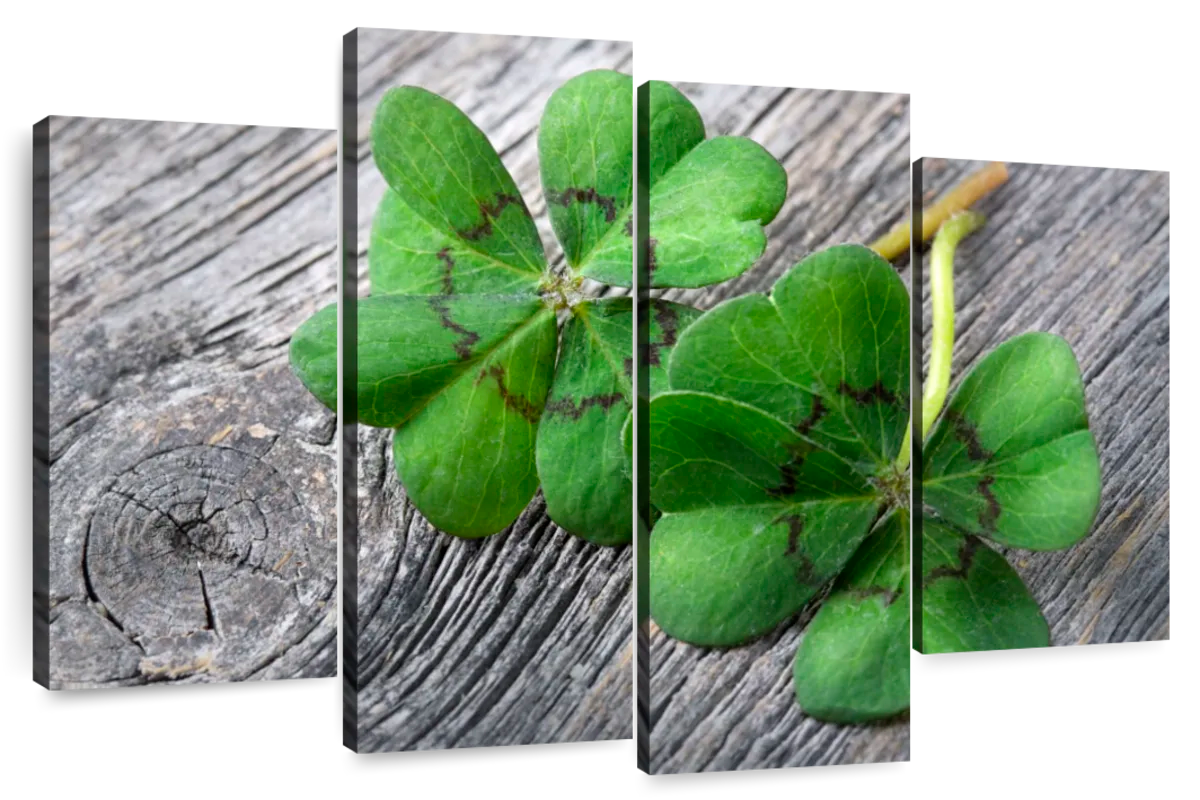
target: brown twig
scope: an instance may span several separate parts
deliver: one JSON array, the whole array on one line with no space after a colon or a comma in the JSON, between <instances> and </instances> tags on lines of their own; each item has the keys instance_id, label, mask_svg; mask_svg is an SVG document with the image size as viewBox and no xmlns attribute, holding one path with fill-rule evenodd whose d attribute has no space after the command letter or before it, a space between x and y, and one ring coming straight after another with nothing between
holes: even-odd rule
<instances>
[{"instance_id":1,"label":"brown twig","mask_svg":"<svg viewBox=\"0 0 1200 800\"><path fill-rule=\"evenodd\" d=\"M1008 180L1007 166L1000 162L992 162L969 176L944 195L934 204L923 210L922 221L922 242L928 241L949 217L967 209ZM911 218L901 222L869 247L890 261L909 250Z\"/></svg>"}]
</instances>

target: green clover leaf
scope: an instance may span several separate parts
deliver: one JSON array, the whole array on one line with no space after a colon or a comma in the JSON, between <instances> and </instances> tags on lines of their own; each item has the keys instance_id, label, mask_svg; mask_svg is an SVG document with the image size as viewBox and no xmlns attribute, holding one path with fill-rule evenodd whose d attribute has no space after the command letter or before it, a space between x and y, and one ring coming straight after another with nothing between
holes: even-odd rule
<instances>
[{"instance_id":1,"label":"green clover leaf","mask_svg":"<svg viewBox=\"0 0 1200 800\"><path fill-rule=\"evenodd\" d=\"M763 227L777 215L786 197L787 175L778 161L760 145L746 138L726 136L705 140L704 126L696 109L678 90L666 83L650 82L649 279L651 287L699 287L733 278L748 269L763 253L767 242Z\"/></svg>"},{"instance_id":2,"label":"green clover leaf","mask_svg":"<svg viewBox=\"0 0 1200 800\"><path fill-rule=\"evenodd\" d=\"M373 159L390 187L375 215L369 259L372 294L395 293L449 294L494 291L511 281L534 292L547 264L536 226L514 181L484 133L452 103L419 87L404 86L388 90L378 105L371 128Z\"/></svg>"},{"instance_id":3,"label":"green clover leaf","mask_svg":"<svg viewBox=\"0 0 1200 800\"><path fill-rule=\"evenodd\" d=\"M563 329L561 350L553 387L544 411L537 441L537 467L550 516L561 526L598 544L613 544L631 541L632 480L620 434L631 414L632 387L631 382L632 300L626 297L582 303Z\"/></svg>"},{"instance_id":4,"label":"green clover leaf","mask_svg":"<svg viewBox=\"0 0 1200 800\"><path fill-rule=\"evenodd\" d=\"M752 294L730 300L709 311L681 337L670 363L669 381L672 388L710 391L756 405L869 474L888 467L898 456L908 416L909 338L908 292L886 260L861 245L838 245L809 256L775 284L770 295Z\"/></svg>"},{"instance_id":5,"label":"green clover leaf","mask_svg":"<svg viewBox=\"0 0 1200 800\"><path fill-rule=\"evenodd\" d=\"M1030 592L1005 558L974 536L963 534L933 519L926 518L923 523L922 584L923 606L921 651L927 653L1041 647L1050 645L1048 626Z\"/></svg>"},{"instance_id":6,"label":"green clover leaf","mask_svg":"<svg viewBox=\"0 0 1200 800\"><path fill-rule=\"evenodd\" d=\"M1081 376L1073 352L1064 339L1047 333L1029 333L1010 339L991 352L967 375L928 437L924 453L923 501L943 520L964 532L982 536L1004 545L1035 550L1052 550L1070 546L1088 533L1098 508L1100 483L1098 454L1088 426Z\"/></svg>"},{"instance_id":7,"label":"green clover leaf","mask_svg":"<svg viewBox=\"0 0 1200 800\"><path fill-rule=\"evenodd\" d=\"M631 286L633 159L631 132L633 124L633 87L629 76L606 70L597 70L572 78L556 91L548 101L539 131L538 142L542 182L553 229L563 248L568 263L579 275L612 285Z\"/></svg>"},{"instance_id":8,"label":"green clover leaf","mask_svg":"<svg viewBox=\"0 0 1200 800\"><path fill-rule=\"evenodd\" d=\"M909 707L909 530L907 509L899 508L883 519L850 561L805 632L794 664L794 684L799 705L811 716L835 722L853 723L891 716Z\"/></svg>"}]
</instances>

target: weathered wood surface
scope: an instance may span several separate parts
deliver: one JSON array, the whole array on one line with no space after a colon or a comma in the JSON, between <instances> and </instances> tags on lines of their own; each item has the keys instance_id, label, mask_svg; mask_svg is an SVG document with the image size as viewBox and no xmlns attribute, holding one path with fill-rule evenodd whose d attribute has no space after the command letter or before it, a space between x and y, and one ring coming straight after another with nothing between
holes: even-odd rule
<instances>
[{"instance_id":1,"label":"weathered wood surface","mask_svg":"<svg viewBox=\"0 0 1200 800\"><path fill-rule=\"evenodd\" d=\"M630 738L632 701L632 548L594 546L557 528L546 516L540 494L510 529L482 540L466 541L435 531L408 503L392 464L391 431L360 426L358 472L358 694L346 700L357 707L357 750L367 752ZM563 260L550 228L538 172L536 129L544 106L553 90L576 74L596 67L631 71L631 46L625 43L359 29L358 36L358 258L361 297L367 294L367 251L371 221L386 186L370 158L369 123L384 90L403 83L423 87L453 101L488 135L519 187L538 224L552 265Z\"/></svg>"},{"instance_id":2,"label":"weathered wood surface","mask_svg":"<svg viewBox=\"0 0 1200 800\"><path fill-rule=\"evenodd\" d=\"M729 297L765 290L809 252L842 242L869 243L908 214L910 192L908 103L907 96L738 86L679 84L679 88L696 104L705 119L709 135L746 135L764 145L785 166L789 182L787 200L776 220L767 227L769 245L761 261L737 279L706 289L654 293L706 309ZM651 623L649 695L651 722L649 753L652 773L667 773L908 760L909 752L908 716L869 726L825 724L804 715L795 701L792 672L794 657L805 627L820 605L815 601L789 622L747 646L731 649L701 648L673 640ZM899 261L900 275L907 280L906 259Z\"/></svg>"},{"instance_id":3,"label":"weathered wood surface","mask_svg":"<svg viewBox=\"0 0 1200 800\"><path fill-rule=\"evenodd\" d=\"M336 490L335 420L290 373L287 351L291 333L311 312L336 298L336 135L331 131L55 117L50 126L49 231L49 551L50 685L68 688L333 676L336 670Z\"/></svg>"},{"instance_id":4,"label":"weathered wood surface","mask_svg":"<svg viewBox=\"0 0 1200 800\"><path fill-rule=\"evenodd\" d=\"M955 258L956 333L951 387L984 355L1010 337L1028 331L1047 331L1063 336L1072 346L1081 367L1090 425L1101 455L1102 501L1092 532L1075 547L1051 553L1001 549L1029 586L1048 620L1053 645L1143 641L1169 638L1169 283L1168 264L1169 200L1168 173L1010 163L1008 183L975 206L989 218L985 227L962 242ZM927 203L984 162L924 159L922 194ZM926 354L930 322L926 313Z\"/></svg>"}]
</instances>

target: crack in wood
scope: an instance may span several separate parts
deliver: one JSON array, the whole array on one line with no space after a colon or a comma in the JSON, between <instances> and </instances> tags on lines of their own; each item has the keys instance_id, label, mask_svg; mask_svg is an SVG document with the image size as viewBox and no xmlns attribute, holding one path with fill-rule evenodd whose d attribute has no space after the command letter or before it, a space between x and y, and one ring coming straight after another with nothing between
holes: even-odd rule
<instances>
[{"instance_id":1,"label":"crack in wood","mask_svg":"<svg viewBox=\"0 0 1200 800\"><path fill-rule=\"evenodd\" d=\"M206 624L206 629L211 630L220 638L220 632L217 623L215 611L210 599L201 563L197 562L197 572L200 583L201 594L205 610Z\"/></svg>"}]
</instances>

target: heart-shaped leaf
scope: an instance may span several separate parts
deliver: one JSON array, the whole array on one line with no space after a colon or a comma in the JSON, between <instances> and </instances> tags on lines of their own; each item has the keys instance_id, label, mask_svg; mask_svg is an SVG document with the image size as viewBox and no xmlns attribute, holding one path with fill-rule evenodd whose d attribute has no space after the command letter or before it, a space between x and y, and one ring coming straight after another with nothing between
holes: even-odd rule
<instances>
[{"instance_id":1,"label":"heart-shaped leaf","mask_svg":"<svg viewBox=\"0 0 1200 800\"><path fill-rule=\"evenodd\" d=\"M367 300L359 305L359 416L371 409L390 420L398 408L404 416L393 438L395 467L411 501L433 526L458 536L475 537L493 534L515 521L539 487L534 456L538 425L553 375L557 336L555 314L545 307L514 325L488 327L479 319L480 341L469 346L464 343L474 330L463 324L456 340L439 337L433 326L456 315L470 323L465 310L473 300L487 313L487 324L493 323L504 306L491 296L443 298L447 305L430 309L435 316L432 322L416 308L408 308L380 330L385 336L401 318L423 320L421 331L407 331L402 340L373 339L363 327ZM399 296L383 296L368 301L426 300ZM365 381L377 380L375 390L363 392ZM448 347L458 357L449 363L443 360ZM387 342L375 356L371 345Z\"/></svg>"},{"instance_id":2,"label":"heart-shaped leaf","mask_svg":"<svg viewBox=\"0 0 1200 800\"><path fill-rule=\"evenodd\" d=\"M538 296L493 296L489 295L431 296L380 295L359 300L357 307L358 339L357 388L359 423L381 427L398 427L411 419L460 379L471 385L477 367L491 367L490 361L499 351L513 348L517 341L525 341L524 330L554 318ZM554 356L553 349L538 358L547 358L552 368ZM544 393L534 409L540 409Z\"/></svg>"},{"instance_id":3,"label":"heart-shaped leaf","mask_svg":"<svg viewBox=\"0 0 1200 800\"><path fill-rule=\"evenodd\" d=\"M760 145L743 137L717 137L695 147L657 181L649 196L649 284L654 287L698 287L727 280L744 272L763 254L767 243L763 227L773 220L785 200L787 181L782 165Z\"/></svg>"},{"instance_id":4,"label":"heart-shaped leaf","mask_svg":"<svg viewBox=\"0 0 1200 800\"><path fill-rule=\"evenodd\" d=\"M552 388L542 416L537 441L537 465L549 514L562 528L599 544L619 544L631 541L632 485L621 433L630 415L632 391L632 301L628 297L580 303L563 329L560 356Z\"/></svg>"},{"instance_id":5,"label":"heart-shaped leaf","mask_svg":"<svg viewBox=\"0 0 1200 800\"><path fill-rule=\"evenodd\" d=\"M649 145L650 149L648 185L652 189L660 178L706 138L705 126L698 110L678 89L666 82L649 81Z\"/></svg>"},{"instance_id":6,"label":"heart-shaped leaf","mask_svg":"<svg viewBox=\"0 0 1200 800\"><path fill-rule=\"evenodd\" d=\"M1037 550L1051 550L1069 546L1087 534L1095 517L1100 500L1100 467L1094 440L1089 430L1080 371L1070 346L1061 338L1047 333L1031 333L1012 338L984 357L963 381L931 431L924 450L923 493L925 504L947 523L964 532L984 536L1005 545Z\"/></svg>"},{"instance_id":7,"label":"heart-shaped leaf","mask_svg":"<svg viewBox=\"0 0 1200 800\"><path fill-rule=\"evenodd\" d=\"M538 142L542 182L552 225L569 264L583 276L614 285L632 286L632 230L631 209L633 178L633 93L631 76L608 70L594 70L572 78L555 91L548 101L541 121Z\"/></svg>"},{"instance_id":8,"label":"heart-shaped leaf","mask_svg":"<svg viewBox=\"0 0 1200 800\"><path fill-rule=\"evenodd\" d=\"M376 214L369 257L373 293L461 293L467 291L503 292L537 285L546 267L545 257L537 229L514 181L485 135L454 104L424 89L407 86L388 90L379 103L370 132L374 159L390 188Z\"/></svg>"},{"instance_id":9,"label":"heart-shaped leaf","mask_svg":"<svg viewBox=\"0 0 1200 800\"><path fill-rule=\"evenodd\" d=\"M292 370L305 386L319 401L332 410L337 410L338 365L337 328L338 324L337 303L325 306L302 323L292 337L289 349L289 359Z\"/></svg>"},{"instance_id":10,"label":"heart-shaped leaf","mask_svg":"<svg viewBox=\"0 0 1200 800\"><path fill-rule=\"evenodd\" d=\"M889 467L899 453L908 417L909 353L909 302L906 288L888 262L861 245L840 245L812 254L777 281L769 295L753 294L729 300L708 312L681 335L668 365L671 389L706 391L747 402L783 420L801 435L842 456L867 476Z\"/></svg>"},{"instance_id":11,"label":"heart-shaped leaf","mask_svg":"<svg viewBox=\"0 0 1200 800\"><path fill-rule=\"evenodd\" d=\"M806 629L795 660L794 677L797 700L808 715L831 722L854 723L891 716L909 707L909 667L908 516L906 510L897 510L885 517L858 550Z\"/></svg>"},{"instance_id":12,"label":"heart-shaped leaf","mask_svg":"<svg viewBox=\"0 0 1200 800\"><path fill-rule=\"evenodd\" d=\"M786 424L752 406L731 399L695 392L666 392L650 402L650 441L651 501L664 513L655 525L650 543L650 602L652 618L671 636L699 645L736 645L766 632L802 607L823 583L841 570L867 533L881 501L874 488L839 457L807 441Z\"/></svg>"},{"instance_id":13,"label":"heart-shaped leaf","mask_svg":"<svg viewBox=\"0 0 1200 800\"><path fill-rule=\"evenodd\" d=\"M506 263L474 248L455 233L436 226L420 216L405 203L397 192L390 189L385 192L374 217L368 254L371 295L394 294L426 295L527 293L537 290L542 274L521 263Z\"/></svg>"},{"instance_id":14,"label":"heart-shaped leaf","mask_svg":"<svg viewBox=\"0 0 1200 800\"><path fill-rule=\"evenodd\" d=\"M935 653L1041 647L1050 645L1048 626L1029 590L1004 557L973 536L962 534L934 519L925 516L922 535L922 605L921 634L915 645L922 653Z\"/></svg>"}]
</instances>

